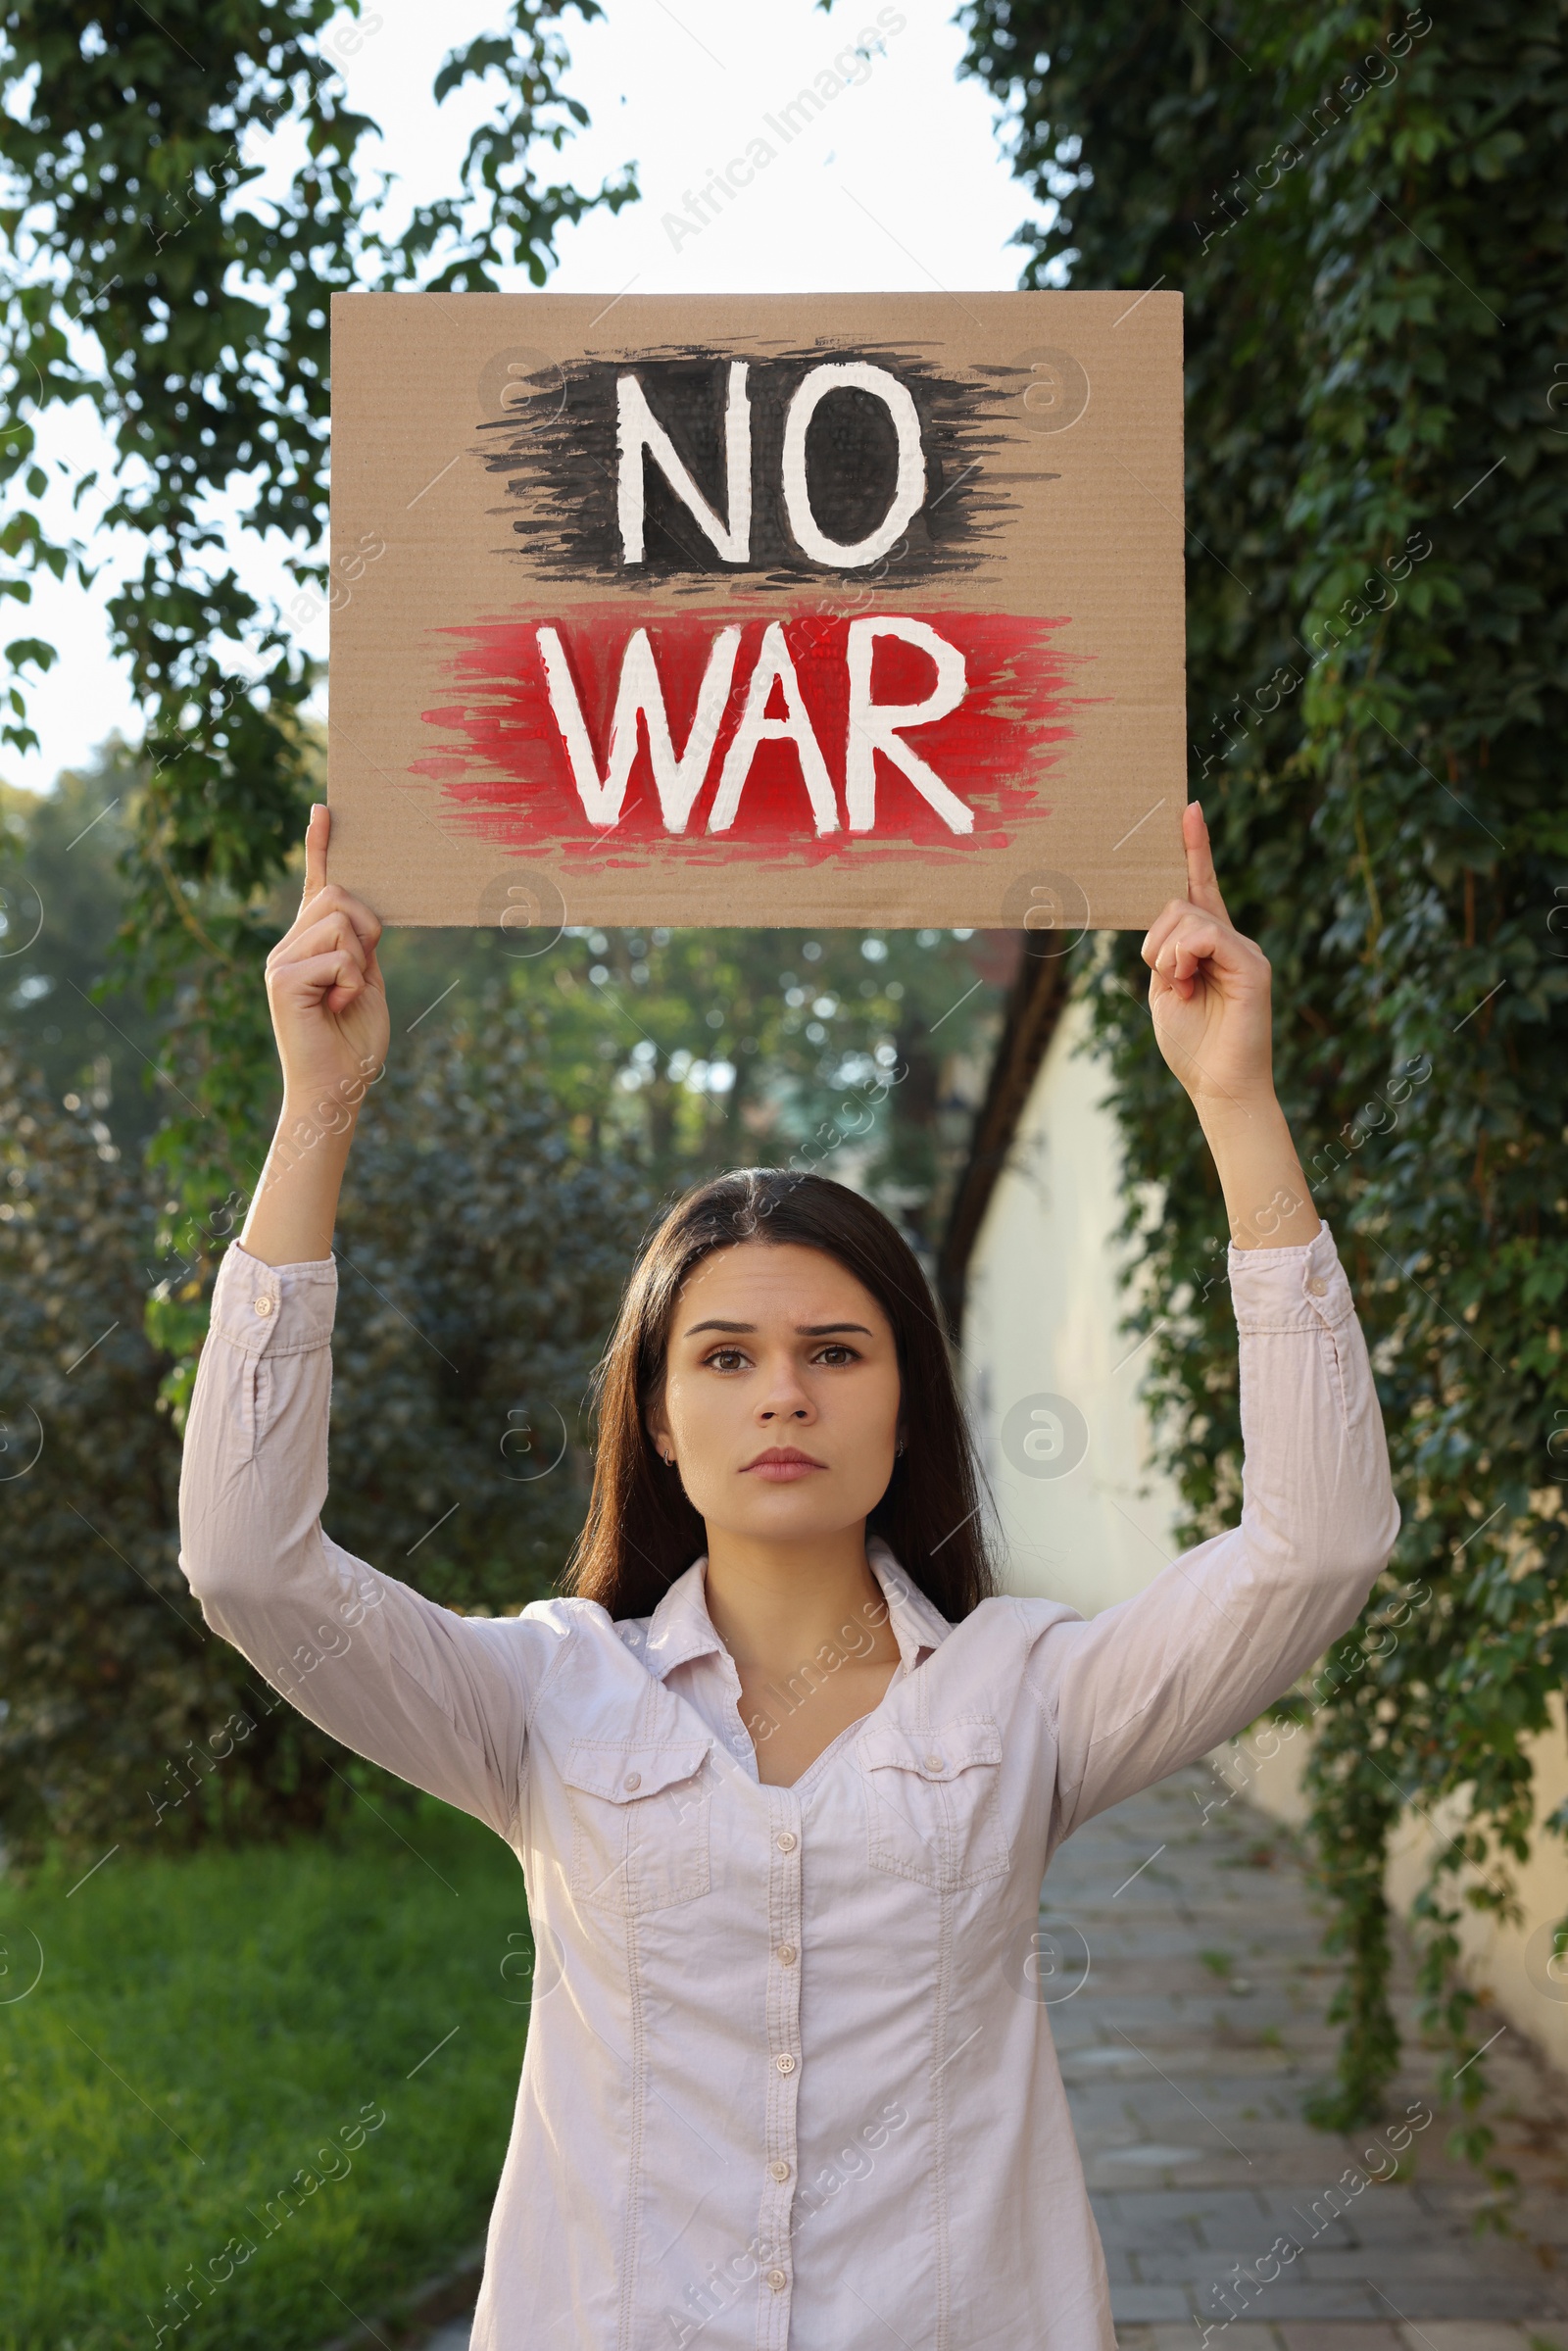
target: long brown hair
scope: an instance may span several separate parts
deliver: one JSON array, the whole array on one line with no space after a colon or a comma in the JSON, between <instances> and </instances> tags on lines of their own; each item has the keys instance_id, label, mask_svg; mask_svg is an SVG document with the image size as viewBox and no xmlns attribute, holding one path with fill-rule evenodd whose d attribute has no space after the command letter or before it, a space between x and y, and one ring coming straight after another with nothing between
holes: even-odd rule
<instances>
[{"instance_id":1,"label":"long brown hair","mask_svg":"<svg viewBox=\"0 0 1568 2351\"><path fill-rule=\"evenodd\" d=\"M818 1175L770 1168L728 1172L692 1190L672 1206L653 1233L627 1286L598 1380L597 1466L587 1519L567 1574L567 1590L604 1605L613 1618L645 1617L706 1547L705 1523L684 1493L676 1472L661 1463L647 1429L647 1412L663 1382L671 1318L681 1287L703 1258L739 1243L793 1244L818 1249L844 1265L877 1300L893 1329L901 1374L904 1448L867 1527L889 1544L903 1569L950 1621L957 1622L997 1589L982 1526L983 1489L935 1301L914 1254L888 1219L862 1196Z\"/></svg>"}]
</instances>

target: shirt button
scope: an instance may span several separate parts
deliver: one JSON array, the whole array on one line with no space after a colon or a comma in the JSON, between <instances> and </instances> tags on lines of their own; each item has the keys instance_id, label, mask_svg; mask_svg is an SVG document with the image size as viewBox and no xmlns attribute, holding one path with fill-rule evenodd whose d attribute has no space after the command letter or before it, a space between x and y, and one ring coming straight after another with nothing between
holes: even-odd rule
<instances>
[{"instance_id":1,"label":"shirt button","mask_svg":"<svg viewBox=\"0 0 1568 2351\"><path fill-rule=\"evenodd\" d=\"M775 2268L766 2272L766 2280L770 2288L776 2292L782 2291L788 2283L787 2275L782 2269Z\"/></svg>"},{"instance_id":2,"label":"shirt button","mask_svg":"<svg viewBox=\"0 0 1568 2351\"><path fill-rule=\"evenodd\" d=\"M795 1849L798 1839L794 1833L786 1831L779 1835L776 1841L779 1850L787 1854Z\"/></svg>"},{"instance_id":3,"label":"shirt button","mask_svg":"<svg viewBox=\"0 0 1568 2351\"><path fill-rule=\"evenodd\" d=\"M1313 1275L1307 1280L1306 1287L1308 1294L1314 1297L1321 1297L1326 1294L1327 1284L1323 1278Z\"/></svg>"},{"instance_id":4,"label":"shirt button","mask_svg":"<svg viewBox=\"0 0 1568 2351\"><path fill-rule=\"evenodd\" d=\"M780 2053L774 2060L776 2070L783 2076L789 2076L796 2070L797 2058L791 2053Z\"/></svg>"},{"instance_id":5,"label":"shirt button","mask_svg":"<svg viewBox=\"0 0 1568 2351\"><path fill-rule=\"evenodd\" d=\"M776 2160L769 2164L768 2169L770 2175L773 2180L780 2182L787 2180L790 2176L790 2166L786 2161Z\"/></svg>"},{"instance_id":6,"label":"shirt button","mask_svg":"<svg viewBox=\"0 0 1568 2351\"><path fill-rule=\"evenodd\" d=\"M797 1956L796 1947L790 1944L785 1944L778 1947L776 1956L780 1964L785 1967L794 1966Z\"/></svg>"},{"instance_id":7,"label":"shirt button","mask_svg":"<svg viewBox=\"0 0 1568 2351\"><path fill-rule=\"evenodd\" d=\"M625 1788L629 1791L637 1789L641 1784L641 1774L635 1770L626 1775L624 1783Z\"/></svg>"},{"instance_id":8,"label":"shirt button","mask_svg":"<svg viewBox=\"0 0 1568 2351\"><path fill-rule=\"evenodd\" d=\"M926 1755L924 1759L925 1769L931 1773L939 1772L943 1767L943 1758L939 1754L931 1753Z\"/></svg>"},{"instance_id":9,"label":"shirt button","mask_svg":"<svg viewBox=\"0 0 1568 2351\"><path fill-rule=\"evenodd\" d=\"M254 1302L254 1310L257 1315L264 1318L271 1315L274 1309L274 1301L270 1295L264 1294L257 1297Z\"/></svg>"}]
</instances>

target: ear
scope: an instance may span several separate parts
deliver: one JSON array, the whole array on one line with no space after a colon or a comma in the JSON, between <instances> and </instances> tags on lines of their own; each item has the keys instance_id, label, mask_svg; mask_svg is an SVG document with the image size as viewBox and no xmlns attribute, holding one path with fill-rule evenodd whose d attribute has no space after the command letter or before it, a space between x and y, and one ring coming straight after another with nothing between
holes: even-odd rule
<instances>
[{"instance_id":1,"label":"ear","mask_svg":"<svg viewBox=\"0 0 1568 2351\"><path fill-rule=\"evenodd\" d=\"M673 1444L669 1435L662 1399L650 1406L646 1418L647 1432L662 1459L668 1465L673 1465Z\"/></svg>"}]
</instances>

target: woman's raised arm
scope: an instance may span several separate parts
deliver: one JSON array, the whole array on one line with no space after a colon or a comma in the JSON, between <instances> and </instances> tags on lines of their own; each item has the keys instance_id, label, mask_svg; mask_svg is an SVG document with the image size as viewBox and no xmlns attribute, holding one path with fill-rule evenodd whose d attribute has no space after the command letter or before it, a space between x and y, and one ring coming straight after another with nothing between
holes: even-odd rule
<instances>
[{"instance_id":1,"label":"woman's raised arm","mask_svg":"<svg viewBox=\"0 0 1568 2351\"><path fill-rule=\"evenodd\" d=\"M221 1261L186 1431L180 1494L181 1565L211 1627L244 1653L279 1693L338 1739L508 1835L517 1815L527 1728L538 1688L567 1645L568 1624L559 1608L540 1618L463 1619L341 1550L322 1531L337 1269L330 1253L338 1197L361 1101L382 1066L389 1033L385 994L375 955L378 918L325 879L328 810L312 810L301 913L268 962L268 989L284 1079L284 1104L262 1183L240 1240Z\"/></svg>"},{"instance_id":2,"label":"woman's raised arm","mask_svg":"<svg viewBox=\"0 0 1568 2351\"><path fill-rule=\"evenodd\" d=\"M1193 1101L1221 1179L1231 1228L1230 1276L1239 1341L1245 1489L1240 1524L1173 1561L1143 1593L1091 1619L1048 1628L1030 1681L1056 1731L1059 1835L1242 1730L1353 1622L1392 1548L1399 1526L1375 1385L1349 1290L1328 1230L1320 1223L1273 1086L1269 962L1257 947L1234 930L1217 885L1202 812L1195 803L1184 813L1190 896L1167 906L1145 939L1151 1012L1161 1053Z\"/></svg>"},{"instance_id":3,"label":"woman's raised arm","mask_svg":"<svg viewBox=\"0 0 1568 2351\"><path fill-rule=\"evenodd\" d=\"M1189 888L1187 901L1170 901L1145 937L1142 954L1151 970L1149 1007L1160 1052L1193 1102L1222 1183L1234 1248L1245 1249L1301 1246L1313 1240L1320 1223L1273 1086L1271 970L1265 955L1232 925L1215 875L1206 826L1200 804L1192 803L1183 815Z\"/></svg>"},{"instance_id":4,"label":"woman's raised arm","mask_svg":"<svg viewBox=\"0 0 1568 2351\"><path fill-rule=\"evenodd\" d=\"M382 1070L389 1035L386 996L375 951L382 925L371 910L325 876L330 811L322 805L313 808L306 838L306 872L299 914L268 959L266 984L284 1083L283 1102L272 1144L240 1239L249 1254L273 1267L325 1260L329 1256L341 1185L364 1095Z\"/></svg>"}]
</instances>

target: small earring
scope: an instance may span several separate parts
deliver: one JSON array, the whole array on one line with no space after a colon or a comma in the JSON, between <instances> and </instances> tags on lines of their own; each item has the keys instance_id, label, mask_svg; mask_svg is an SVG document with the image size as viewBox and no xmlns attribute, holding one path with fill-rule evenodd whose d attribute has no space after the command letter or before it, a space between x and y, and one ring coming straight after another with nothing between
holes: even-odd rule
<instances>
[{"instance_id":1,"label":"small earring","mask_svg":"<svg viewBox=\"0 0 1568 2351\"><path fill-rule=\"evenodd\" d=\"M901 1436L897 1441L895 1448L896 1456L902 1456L906 1450L906 1440Z\"/></svg>"}]
</instances>

